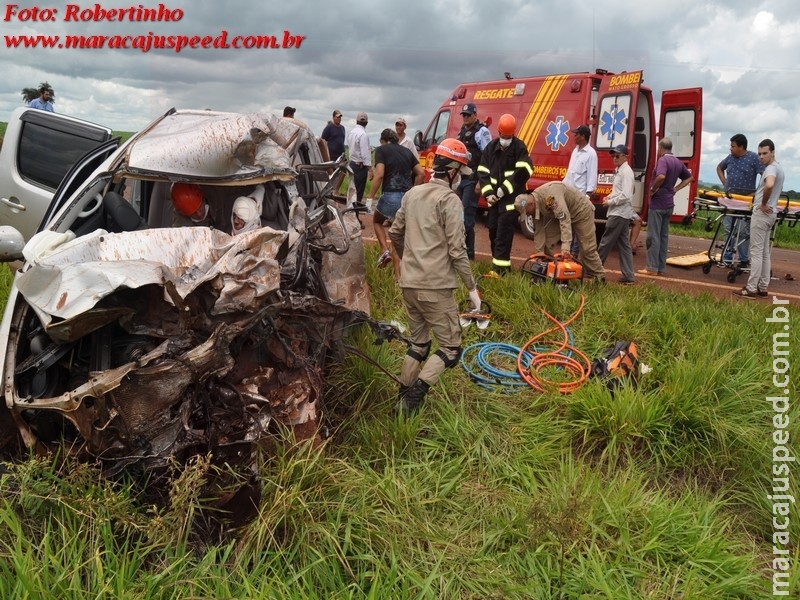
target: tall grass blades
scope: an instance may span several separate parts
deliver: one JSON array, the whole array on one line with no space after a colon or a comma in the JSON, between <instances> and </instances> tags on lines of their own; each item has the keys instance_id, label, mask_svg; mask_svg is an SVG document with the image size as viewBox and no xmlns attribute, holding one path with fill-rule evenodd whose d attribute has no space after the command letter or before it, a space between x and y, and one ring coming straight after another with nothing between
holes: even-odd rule
<instances>
[{"instance_id":1,"label":"tall grass blades","mask_svg":"<svg viewBox=\"0 0 800 600\"><path fill-rule=\"evenodd\" d=\"M619 340L633 340L648 371L610 390L604 380L590 379L572 393L536 392L530 388L480 387L461 366L446 370L419 413L409 418L395 417L399 372L406 349L398 340L375 345L367 327L350 330L347 342L355 351L331 367L323 410L323 445L279 444L256 453L253 469L261 488L254 519L242 527L229 523L211 530L215 509L208 493L215 481L238 483L237 476L207 456L172 471L165 502L155 507L134 485L104 480L94 467L56 458L5 465L0 480L0 598L193 598L402 599L754 599L771 597L773 542L773 413L765 399L772 389L772 332L766 324L767 305L672 293L647 284L631 287L587 285L571 290L533 283L518 273L499 280L482 279L481 293L493 310L489 328L464 330L464 344L500 342L518 347L554 324L543 312L569 324L572 344L592 359ZM378 251L367 247L373 316L381 321L406 322L400 294L389 270L372 267ZM788 530L791 540L790 597L800 596L797 542L800 537L800 513L793 506ZM796 457L800 432L800 403L792 386L788 446ZM797 382L800 335L790 338L791 382ZM793 467L786 490L800 499L800 467Z\"/></svg>"}]
</instances>

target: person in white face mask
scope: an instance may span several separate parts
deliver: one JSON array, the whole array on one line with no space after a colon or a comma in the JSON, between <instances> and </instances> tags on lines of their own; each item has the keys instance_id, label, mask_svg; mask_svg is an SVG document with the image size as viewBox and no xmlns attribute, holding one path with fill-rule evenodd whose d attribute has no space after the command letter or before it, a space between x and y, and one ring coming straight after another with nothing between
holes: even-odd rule
<instances>
[{"instance_id":1,"label":"person in white face mask","mask_svg":"<svg viewBox=\"0 0 800 600\"><path fill-rule=\"evenodd\" d=\"M527 190L527 183L533 172L533 167L528 150L524 142L515 136L516 120L511 114L505 114L500 117L498 124L499 137L491 141L484 150L477 170L480 189L489 206L488 225L494 276L503 275L511 269L511 251L518 215L514 207L515 198Z\"/></svg>"},{"instance_id":2,"label":"person in white face mask","mask_svg":"<svg viewBox=\"0 0 800 600\"><path fill-rule=\"evenodd\" d=\"M236 199L233 206L231 215L232 235L237 235L260 228L261 226L261 218L262 206L265 190L263 184L258 184L248 196L241 196Z\"/></svg>"},{"instance_id":3,"label":"person in white face mask","mask_svg":"<svg viewBox=\"0 0 800 600\"><path fill-rule=\"evenodd\" d=\"M408 316L410 344L400 374L400 400L398 411L404 414L411 414L420 408L430 387L435 384L445 369L457 365L461 354L461 330L458 307L452 293L461 280L467 289L473 309L480 309L481 301L466 251L462 203L455 192L461 177L473 173L468 166L469 153L463 143L453 138L448 138L439 143L435 153L433 174L429 182L413 187L405 193L388 233L395 249L401 260L399 282ZM431 348L431 332L436 339L439 349L428 359Z\"/></svg>"}]
</instances>

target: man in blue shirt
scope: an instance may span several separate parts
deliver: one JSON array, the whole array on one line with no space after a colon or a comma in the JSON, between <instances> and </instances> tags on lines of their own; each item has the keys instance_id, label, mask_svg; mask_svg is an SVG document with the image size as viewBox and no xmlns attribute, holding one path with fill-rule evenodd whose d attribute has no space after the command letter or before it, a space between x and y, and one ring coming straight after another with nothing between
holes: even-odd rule
<instances>
[{"instance_id":1,"label":"man in blue shirt","mask_svg":"<svg viewBox=\"0 0 800 600\"><path fill-rule=\"evenodd\" d=\"M332 116L332 120L328 122L321 135L321 139L325 140L327 144L329 152L329 157L332 161L337 159L345 152L345 138L346 134L345 127L341 124L342 118L342 113L338 110L334 110Z\"/></svg>"},{"instance_id":2,"label":"man in blue shirt","mask_svg":"<svg viewBox=\"0 0 800 600\"><path fill-rule=\"evenodd\" d=\"M735 194L749 195L755 191L757 175L763 172L764 166L760 164L758 157L755 152L747 150L748 141L744 134L736 134L730 138L730 153L717 166L717 174L724 187L726 195ZM746 266L749 261L749 253L750 223L748 219L723 216L724 236L723 262L731 263L733 259L733 250L737 251L740 266Z\"/></svg>"},{"instance_id":3,"label":"man in blue shirt","mask_svg":"<svg viewBox=\"0 0 800 600\"><path fill-rule=\"evenodd\" d=\"M38 90L40 96L29 102L28 107L54 112L53 104L50 100L51 96L51 89L46 86L41 86Z\"/></svg>"}]
</instances>

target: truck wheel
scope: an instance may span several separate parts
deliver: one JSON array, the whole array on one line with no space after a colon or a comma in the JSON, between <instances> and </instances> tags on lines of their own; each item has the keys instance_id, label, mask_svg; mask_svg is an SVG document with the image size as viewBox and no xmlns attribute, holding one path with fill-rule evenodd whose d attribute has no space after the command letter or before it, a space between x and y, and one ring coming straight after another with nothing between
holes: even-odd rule
<instances>
[{"instance_id":1,"label":"truck wheel","mask_svg":"<svg viewBox=\"0 0 800 600\"><path fill-rule=\"evenodd\" d=\"M534 239L534 220L532 216L526 215L521 215L519 219L520 228L524 236L528 239Z\"/></svg>"}]
</instances>

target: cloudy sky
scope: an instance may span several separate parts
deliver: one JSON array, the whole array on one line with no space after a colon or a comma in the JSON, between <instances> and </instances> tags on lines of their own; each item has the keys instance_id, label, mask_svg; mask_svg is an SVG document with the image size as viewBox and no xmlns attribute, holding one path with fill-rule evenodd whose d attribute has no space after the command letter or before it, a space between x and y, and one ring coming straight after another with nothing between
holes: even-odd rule
<instances>
[{"instance_id":1,"label":"cloudy sky","mask_svg":"<svg viewBox=\"0 0 800 600\"><path fill-rule=\"evenodd\" d=\"M4 44L0 57L0 120L6 121L12 110L21 104L20 90L47 80L56 91L56 110L124 130L137 130L172 107L246 111L280 111L288 103L319 135L334 108L343 111L345 127L352 127L357 110L367 111L373 138L399 114L406 115L410 130L424 129L440 104L460 82L501 78L506 70L518 76L591 71L600 68L616 72L643 69L646 84L659 96L663 89L701 86L704 90L702 181L716 182L715 166L728 152L730 136L741 131L748 137L752 151L764 136L775 140L777 157L787 172L786 188L800 190L800 9L797 0L674 0L664 3L611 0L433 0L390 3L360 0L341 3L313 0L243 2L239 0L168 0L162 5L181 20L160 22L94 21L95 2L34 4L19 0L19 4L2 4ZM175 50L9 48L8 36L31 35L220 35L224 29L229 37L251 34L304 36L298 49L191 49ZM156 2L98 1L99 9L160 6ZM33 9L56 8L52 21L34 20Z\"/></svg>"}]
</instances>

